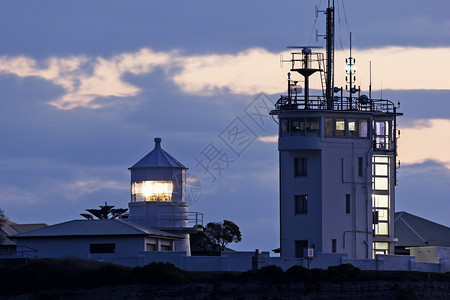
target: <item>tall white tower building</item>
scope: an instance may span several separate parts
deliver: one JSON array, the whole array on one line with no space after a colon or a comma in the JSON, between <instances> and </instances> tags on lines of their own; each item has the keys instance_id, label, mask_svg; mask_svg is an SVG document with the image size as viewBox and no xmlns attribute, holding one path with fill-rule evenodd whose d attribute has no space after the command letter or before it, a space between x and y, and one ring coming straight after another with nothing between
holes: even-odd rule
<instances>
[{"instance_id":1,"label":"tall white tower building","mask_svg":"<svg viewBox=\"0 0 450 300\"><path fill-rule=\"evenodd\" d=\"M293 53L290 60L292 74L288 72L288 95L280 98L271 114L278 116L279 136L278 140L280 183L280 246L281 256L287 258L301 258L312 253L345 253L351 258L371 258L378 254L394 254L394 222L396 171L396 116L400 115L391 101L361 95L360 89L355 86L355 59L350 56L347 60L347 85L346 89L333 87L334 7L329 5L325 13L327 17L327 46L326 59L323 54L312 51L310 47L301 47ZM316 76L324 82L324 87L321 95L310 95L309 84L310 76ZM304 94L299 93L298 82L304 82Z\"/></svg>"},{"instance_id":2,"label":"tall white tower building","mask_svg":"<svg viewBox=\"0 0 450 300\"><path fill-rule=\"evenodd\" d=\"M186 174L187 168L172 156L162 149L161 144L161 138L154 138L155 146L153 150L131 167L129 169L131 173L131 200L129 204L129 214L128 221L147 228L153 228L181 236L183 239L175 242L175 249L165 249L172 251L185 251L188 256L190 255L190 243L189 234L197 232L197 225L202 225L203 219L203 214L196 212L188 212L188 204L186 201Z\"/></svg>"}]
</instances>

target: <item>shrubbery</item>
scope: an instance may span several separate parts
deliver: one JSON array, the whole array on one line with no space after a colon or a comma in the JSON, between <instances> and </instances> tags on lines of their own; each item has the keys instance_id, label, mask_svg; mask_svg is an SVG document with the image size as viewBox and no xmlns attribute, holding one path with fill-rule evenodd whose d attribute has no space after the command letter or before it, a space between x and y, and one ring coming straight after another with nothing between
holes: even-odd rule
<instances>
[{"instance_id":1,"label":"shrubbery","mask_svg":"<svg viewBox=\"0 0 450 300\"><path fill-rule=\"evenodd\" d=\"M97 262L72 258L66 258L62 259L43 259L33 260L25 266L11 267L0 269L0 294L21 293L42 290L51 290L81 288L90 288L109 285L120 285L133 283L176 284L181 284L189 282L189 277L186 272L169 263L152 263L143 267L139 267L131 268L118 265Z\"/></svg>"},{"instance_id":2,"label":"shrubbery","mask_svg":"<svg viewBox=\"0 0 450 300\"><path fill-rule=\"evenodd\" d=\"M307 269L301 266L293 266L285 272L278 266L270 265L263 267L257 271L237 272L187 272L176 267L172 264L159 262L140 267L131 268L117 265L73 258L63 259L44 259L32 260L29 264L22 266L0 268L0 295L17 294L38 291L83 288L91 288L103 286L111 286L133 284L179 285L194 282L202 283L221 284L225 282L236 282L243 283L256 281L263 285L269 285L287 282L303 282L308 287L315 287L326 281L343 282L389 280L430 281L450 281L450 273L445 274L414 272L384 271L362 271L350 264L329 267L327 270L319 269Z\"/></svg>"},{"instance_id":3,"label":"shrubbery","mask_svg":"<svg viewBox=\"0 0 450 300\"><path fill-rule=\"evenodd\" d=\"M189 282L189 277L187 272L180 269L169 263L158 262L154 262L142 267L135 267L131 272L131 280L134 282L144 283L165 284L183 284Z\"/></svg>"}]
</instances>

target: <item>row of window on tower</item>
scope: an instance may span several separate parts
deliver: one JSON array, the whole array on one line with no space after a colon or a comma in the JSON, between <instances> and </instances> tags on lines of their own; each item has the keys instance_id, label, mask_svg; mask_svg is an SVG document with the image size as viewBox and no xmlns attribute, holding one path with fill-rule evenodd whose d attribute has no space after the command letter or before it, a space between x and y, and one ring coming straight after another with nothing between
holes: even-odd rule
<instances>
[{"instance_id":1,"label":"row of window on tower","mask_svg":"<svg viewBox=\"0 0 450 300\"><path fill-rule=\"evenodd\" d=\"M295 195L294 198L294 211L296 215L307 214L308 212L308 196L307 194L303 194L301 195ZM346 193L345 198L345 213L350 215L351 211L351 195Z\"/></svg>"},{"instance_id":2,"label":"row of window on tower","mask_svg":"<svg viewBox=\"0 0 450 300\"><path fill-rule=\"evenodd\" d=\"M298 158L294 158L294 177L302 177L307 176L307 158L305 157L296 157ZM357 160L357 173L358 177L363 177L364 173L364 161L363 157L358 157ZM377 181L378 185L379 181Z\"/></svg>"},{"instance_id":3,"label":"row of window on tower","mask_svg":"<svg viewBox=\"0 0 450 300\"><path fill-rule=\"evenodd\" d=\"M324 137L345 138L356 138L365 139L370 138L369 119L363 118L340 118L324 117ZM296 118L288 118L280 119L280 136L298 136L319 137L321 136L320 117L300 117ZM372 122L374 150L392 150L392 127L389 121L385 120L377 121Z\"/></svg>"}]
</instances>

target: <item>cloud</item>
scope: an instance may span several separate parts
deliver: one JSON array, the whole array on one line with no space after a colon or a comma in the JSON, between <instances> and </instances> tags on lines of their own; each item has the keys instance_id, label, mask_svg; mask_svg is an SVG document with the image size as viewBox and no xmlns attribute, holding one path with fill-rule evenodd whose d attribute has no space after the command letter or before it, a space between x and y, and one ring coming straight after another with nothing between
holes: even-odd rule
<instances>
[{"instance_id":1,"label":"cloud","mask_svg":"<svg viewBox=\"0 0 450 300\"><path fill-rule=\"evenodd\" d=\"M184 93L196 95L213 95L226 92L234 94L254 95L261 92L273 94L285 91L287 67L283 69L279 67L280 53L275 53L259 48L253 48L234 54L212 54L184 56L177 51L156 52L151 49L145 48L133 53L122 53L108 58L100 57L92 58L87 56L55 57L40 61L24 56L10 57L6 56L0 57L0 72L14 74L20 77L36 76L48 80L64 89L64 94L58 98L47 103L61 109L72 109L78 107L83 107L95 109L104 106L97 100L112 97L124 98L136 96L141 92L141 88L126 81L123 75L130 74L138 76L150 73L157 67L164 69L166 76L176 84ZM356 57L358 70L356 84L368 88L369 69L369 61L372 61L373 89L449 89L446 70L450 68L449 48L432 48L388 47L363 50L353 50L352 56ZM336 52L335 62L336 68L336 85L344 86L345 71L343 67L347 52ZM311 88L317 89L321 87L319 76L311 77ZM301 85L302 81L299 74L295 74ZM289 53L284 53L285 57L290 57ZM411 62L424 62L419 65Z\"/></svg>"},{"instance_id":2,"label":"cloud","mask_svg":"<svg viewBox=\"0 0 450 300\"><path fill-rule=\"evenodd\" d=\"M274 136L264 136L258 137L258 140L262 141L260 142L269 143L277 143L278 141L278 136L276 135Z\"/></svg>"},{"instance_id":3,"label":"cloud","mask_svg":"<svg viewBox=\"0 0 450 300\"><path fill-rule=\"evenodd\" d=\"M446 167L450 169L450 153L447 146L450 144L450 120L446 119L430 119L426 120L420 120L414 123L411 127L401 128L401 135L398 141L399 153L399 158L402 163L411 164L420 163L427 160L434 160L443 163Z\"/></svg>"},{"instance_id":4,"label":"cloud","mask_svg":"<svg viewBox=\"0 0 450 300\"><path fill-rule=\"evenodd\" d=\"M66 92L58 99L47 102L59 109L72 109L77 107L96 108L101 108L100 104L96 103L96 99L108 97L130 97L135 96L139 93L141 89L123 80L123 74L129 73L139 75L151 72L155 67L167 64L172 53L158 53L148 49L143 49L134 53L125 53L114 56L109 59L100 57L93 59L85 56L62 58L52 58L39 62L33 59L26 57L0 57L0 72L5 73L11 73L21 77L36 76L50 81L56 85L61 86Z\"/></svg>"},{"instance_id":5,"label":"cloud","mask_svg":"<svg viewBox=\"0 0 450 300\"><path fill-rule=\"evenodd\" d=\"M183 58L180 62L182 69L180 73L173 77L174 82L184 91L188 93L207 95L211 95L228 89L231 93L252 95L262 92L272 93L280 91L283 87L284 78L283 74L286 72L279 68L279 53L272 53L260 48L254 48L232 55L207 55L187 57Z\"/></svg>"}]
</instances>

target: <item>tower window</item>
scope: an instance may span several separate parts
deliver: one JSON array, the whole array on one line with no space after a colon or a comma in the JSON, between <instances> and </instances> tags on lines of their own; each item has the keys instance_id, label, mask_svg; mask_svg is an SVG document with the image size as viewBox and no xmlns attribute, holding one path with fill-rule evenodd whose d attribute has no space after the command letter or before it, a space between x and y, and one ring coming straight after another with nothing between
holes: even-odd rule
<instances>
[{"instance_id":1,"label":"tower window","mask_svg":"<svg viewBox=\"0 0 450 300\"><path fill-rule=\"evenodd\" d=\"M345 120L343 119L336 119L335 123L336 125L336 136L345 136Z\"/></svg>"},{"instance_id":2,"label":"tower window","mask_svg":"<svg viewBox=\"0 0 450 300\"><path fill-rule=\"evenodd\" d=\"M346 213L349 214L351 213L351 199L350 194L346 194L345 201L346 205L345 203L346 207Z\"/></svg>"},{"instance_id":3,"label":"tower window","mask_svg":"<svg viewBox=\"0 0 450 300\"><path fill-rule=\"evenodd\" d=\"M368 121L364 119L363 120L359 120L359 137L363 138L367 138L368 136Z\"/></svg>"},{"instance_id":4,"label":"tower window","mask_svg":"<svg viewBox=\"0 0 450 300\"><path fill-rule=\"evenodd\" d=\"M306 176L307 174L307 158L294 158L295 167L294 165L294 167L295 177Z\"/></svg>"},{"instance_id":5,"label":"tower window","mask_svg":"<svg viewBox=\"0 0 450 300\"><path fill-rule=\"evenodd\" d=\"M306 135L309 136L319 136L320 132L319 128L319 124L320 118L314 117L310 117L312 118L306 118Z\"/></svg>"},{"instance_id":6,"label":"tower window","mask_svg":"<svg viewBox=\"0 0 450 300\"><path fill-rule=\"evenodd\" d=\"M357 131L356 124L356 120L352 119L349 119L348 122L348 136L351 137L357 137Z\"/></svg>"},{"instance_id":7,"label":"tower window","mask_svg":"<svg viewBox=\"0 0 450 300\"><path fill-rule=\"evenodd\" d=\"M337 252L337 241L336 239L332 239L332 251L330 252L335 253Z\"/></svg>"},{"instance_id":8,"label":"tower window","mask_svg":"<svg viewBox=\"0 0 450 300\"><path fill-rule=\"evenodd\" d=\"M308 198L307 195L296 195L295 198L295 214L307 214L308 210L308 207L307 202Z\"/></svg>"},{"instance_id":9,"label":"tower window","mask_svg":"<svg viewBox=\"0 0 450 300\"><path fill-rule=\"evenodd\" d=\"M304 135L305 133L305 119L303 118L295 118L291 120L291 131L292 135Z\"/></svg>"},{"instance_id":10,"label":"tower window","mask_svg":"<svg viewBox=\"0 0 450 300\"><path fill-rule=\"evenodd\" d=\"M305 251L307 251L308 247L308 240L299 240L295 241L295 252L296 258L301 258L305 257Z\"/></svg>"},{"instance_id":11,"label":"tower window","mask_svg":"<svg viewBox=\"0 0 450 300\"><path fill-rule=\"evenodd\" d=\"M363 157L358 157L358 176L361 177L363 176Z\"/></svg>"},{"instance_id":12,"label":"tower window","mask_svg":"<svg viewBox=\"0 0 450 300\"><path fill-rule=\"evenodd\" d=\"M281 129L280 134L281 136L285 136L289 135L289 119L281 119L280 122L281 126L280 127L280 131Z\"/></svg>"},{"instance_id":13,"label":"tower window","mask_svg":"<svg viewBox=\"0 0 450 300\"><path fill-rule=\"evenodd\" d=\"M333 137L334 133L333 118L325 118L325 137Z\"/></svg>"}]
</instances>

